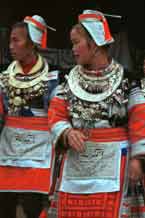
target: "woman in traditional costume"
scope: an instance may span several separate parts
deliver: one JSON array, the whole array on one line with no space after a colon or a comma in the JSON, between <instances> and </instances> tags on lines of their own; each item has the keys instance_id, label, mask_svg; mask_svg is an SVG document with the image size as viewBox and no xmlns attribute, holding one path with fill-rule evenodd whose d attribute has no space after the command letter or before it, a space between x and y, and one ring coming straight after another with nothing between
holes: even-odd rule
<instances>
[{"instance_id":1,"label":"woman in traditional costume","mask_svg":"<svg viewBox=\"0 0 145 218\"><path fill-rule=\"evenodd\" d=\"M129 184L129 190L127 202L129 202L131 209L131 217L140 218L138 217L145 218L145 77L141 78L142 76L138 71L138 79L132 83L134 87L131 90L129 97L129 102L128 106L129 110L129 136L131 144L131 153L130 168L129 166L130 171L129 175L130 179ZM143 68L144 74L145 72L145 60L144 63Z\"/></svg>"},{"instance_id":2,"label":"woman in traditional costume","mask_svg":"<svg viewBox=\"0 0 145 218\"><path fill-rule=\"evenodd\" d=\"M111 35L107 21L103 14L99 11L85 10L79 17L79 23L72 28L70 35L73 47L72 50L77 63L66 78L66 82L58 87L57 95L51 101L48 114L53 143L58 148L62 148L66 149L64 154L59 177L58 206L57 217L60 218L104 218L112 218L127 217L126 211L124 210L123 201L126 191L126 183L129 149L127 133L127 109L128 87L128 81L124 75L124 70L122 66L109 56L108 49L108 45L114 41Z\"/></svg>"},{"instance_id":3,"label":"woman in traditional costume","mask_svg":"<svg viewBox=\"0 0 145 218\"><path fill-rule=\"evenodd\" d=\"M52 71L49 67L47 62L38 52L40 47L46 48L47 38L47 24L41 16L35 15L32 17L26 17L23 22L18 23L13 26L10 36L10 51L14 60L5 72L1 73L0 78L1 91L0 96L1 131L0 142L0 216L4 218L16 218L16 205L19 204L23 207L25 215L29 218L38 218L39 215L42 209L43 199L48 198L48 194L50 189L51 181L50 177L52 164L53 150L48 129L48 121L47 114L49 101L53 94L54 89L58 83L58 71Z\"/></svg>"}]
</instances>

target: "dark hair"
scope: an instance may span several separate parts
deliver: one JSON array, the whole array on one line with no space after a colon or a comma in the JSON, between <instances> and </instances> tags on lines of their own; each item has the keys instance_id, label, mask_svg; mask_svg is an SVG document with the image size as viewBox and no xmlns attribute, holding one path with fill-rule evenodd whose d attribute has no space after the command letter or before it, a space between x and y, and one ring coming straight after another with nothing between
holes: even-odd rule
<instances>
[{"instance_id":1,"label":"dark hair","mask_svg":"<svg viewBox=\"0 0 145 218\"><path fill-rule=\"evenodd\" d=\"M26 30L28 39L33 43L30 36L27 23L26 23L22 21L23 22L18 22L13 25L11 29L12 30L16 29L17 28L25 28Z\"/></svg>"},{"instance_id":2,"label":"dark hair","mask_svg":"<svg viewBox=\"0 0 145 218\"><path fill-rule=\"evenodd\" d=\"M81 23L77 23L79 24L74 25L71 30L76 29L79 33L84 35L87 40L88 44L90 41L94 41L92 37L89 33L83 26Z\"/></svg>"}]
</instances>

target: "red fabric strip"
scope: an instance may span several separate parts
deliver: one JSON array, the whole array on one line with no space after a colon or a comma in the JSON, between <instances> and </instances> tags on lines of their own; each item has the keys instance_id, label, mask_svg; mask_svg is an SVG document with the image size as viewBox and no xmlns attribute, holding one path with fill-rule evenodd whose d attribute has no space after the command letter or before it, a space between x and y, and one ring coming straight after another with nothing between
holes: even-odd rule
<instances>
[{"instance_id":1,"label":"red fabric strip","mask_svg":"<svg viewBox=\"0 0 145 218\"><path fill-rule=\"evenodd\" d=\"M7 115L6 120L5 126L16 128L21 128L33 130L37 130L48 131L48 118L46 117L47 118L41 117L20 117L8 116Z\"/></svg>"},{"instance_id":2,"label":"red fabric strip","mask_svg":"<svg viewBox=\"0 0 145 218\"><path fill-rule=\"evenodd\" d=\"M87 134L89 138L88 137L88 141L90 140L92 141L101 142L118 141L127 140L128 138L127 134L127 130L124 128L98 128L96 129L92 129L85 131L84 129L84 133L85 135Z\"/></svg>"},{"instance_id":3,"label":"red fabric strip","mask_svg":"<svg viewBox=\"0 0 145 218\"><path fill-rule=\"evenodd\" d=\"M48 193L50 188L50 169L36 168L28 168L4 166L3 168L1 165L0 170L0 191L6 191L10 190L15 191L21 191L44 192Z\"/></svg>"},{"instance_id":4,"label":"red fabric strip","mask_svg":"<svg viewBox=\"0 0 145 218\"><path fill-rule=\"evenodd\" d=\"M68 108L67 110L68 104L62 99L60 99L56 97L55 97L51 100L48 112L48 123L50 130L54 124L55 126L55 122L56 123L60 121L68 121L69 119ZM59 111L58 109L59 106Z\"/></svg>"},{"instance_id":5,"label":"red fabric strip","mask_svg":"<svg viewBox=\"0 0 145 218\"><path fill-rule=\"evenodd\" d=\"M100 142L117 141L127 140L128 136L127 135L127 130L124 128L97 128L99 129L81 130L81 129L79 130L84 132L84 134L88 134L90 139L96 141ZM64 121L69 122L70 119L68 111L68 105L65 100L54 97L56 98L53 98L50 104L48 112L48 123L50 130L54 124L55 125L58 121L62 122ZM58 109L59 106L59 111Z\"/></svg>"},{"instance_id":6,"label":"red fabric strip","mask_svg":"<svg viewBox=\"0 0 145 218\"><path fill-rule=\"evenodd\" d=\"M79 15L79 21L86 19L92 18L100 21L103 21L103 17L101 15L93 14L83 14Z\"/></svg>"},{"instance_id":7,"label":"red fabric strip","mask_svg":"<svg viewBox=\"0 0 145 218\"><path fill-rule=\"evenodd\" d=\"M140 104L132 108L132 110L130 110L129 115L129 134L131 142L132 143L134 143L140 140L145 139L145 104Z\"/></svg>"}]
</instances>

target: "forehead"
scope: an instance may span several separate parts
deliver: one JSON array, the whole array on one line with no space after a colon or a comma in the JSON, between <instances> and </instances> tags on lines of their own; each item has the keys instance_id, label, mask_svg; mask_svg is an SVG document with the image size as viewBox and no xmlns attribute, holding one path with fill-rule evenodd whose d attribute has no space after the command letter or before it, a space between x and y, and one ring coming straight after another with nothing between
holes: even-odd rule
<instances>
[{"instance_id":1,"label":"forehead","mask_svg":"<svg viewBox=\"0 0 145 218\"><path fill-rule=\"evenodd\" d=\"M78 30L80 29L74 28L71 30L71 38L82 37L83 37L83 33L82 35L81 31Z\"/></svg>"},{"instance_id":2,"label":"forehead","mask_svg":"<svg viewBox=\"0 0 145 218\"><path fill-rule=\"evenodd\" d=\"M16 27L12 29L10 36L10 38L16 38L27 39L27 31L25 27Z\"/></svg>"},{"instance_id":3,"label":"forehead","mask_svg":"<svg viewBox=\"0 0 145 218\"><path fill-rule=\"evenodd\" d=\"M83 28L78 25L76 25L71 31L71 36L74 37L82 37L86 39L87 39L87 34Z\"/></svg>"}]
</instances>

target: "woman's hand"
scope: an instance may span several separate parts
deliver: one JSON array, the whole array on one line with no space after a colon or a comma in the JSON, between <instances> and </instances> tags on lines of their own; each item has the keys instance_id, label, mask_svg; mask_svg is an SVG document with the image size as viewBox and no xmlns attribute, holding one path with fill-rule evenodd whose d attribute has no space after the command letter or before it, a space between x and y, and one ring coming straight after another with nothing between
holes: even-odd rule
<instances>
[{"instance_id":1,"label":"woman's hand","mask_svg":"<svg viewBox=\"0 0 145 218\"><path fill-rule=\"evenodd\" d=\"M88 137L83 134L83 133L78 130L76 130L72 128L72 129L69 130L66 136L67 138L67 142L69 146L78 152L82 152L85 151L85 141L86 141Z\"/></svg>"},{"instance_id":2,"label":"woman's hand","mask_svg":"<svg viewBox=\"0 0 145 218\"><path fill-rule=\"evenodd\" d=\"M129 167L129 178L132 185L133 185L139 181L141 181L143 177L144 174L142 168L140 160L136 158L134 158L130 160Z\"/></svg>"}]
</instances>

